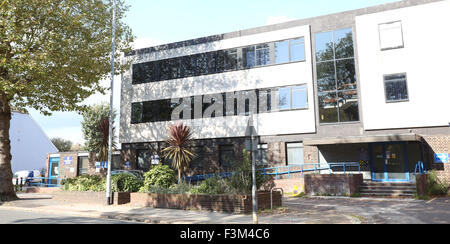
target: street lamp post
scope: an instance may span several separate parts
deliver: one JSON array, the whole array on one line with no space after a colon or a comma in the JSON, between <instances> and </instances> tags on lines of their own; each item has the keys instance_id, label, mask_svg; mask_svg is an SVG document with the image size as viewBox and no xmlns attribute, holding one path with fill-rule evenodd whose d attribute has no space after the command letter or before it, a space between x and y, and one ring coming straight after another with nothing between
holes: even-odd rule
<instances>
[{"instance_id":1,"label":"street lamp post","mask_svg":"<svg viewBox=\"0 0 450 244\"><path fill-rule=\"evenodd\" d=\"M113 97L115 66L114 68L115 57L114 59L115 53L115 42L116 32L115 34L116 28L116 18L115 14L116 10L116 0L113 0L112 19L112 39L111 62L111 75L110 96L110 100L109 123L109 131L108 154L107 172L106 189L106 205L111 205L111 177L112 159L112 155L113 123Z\"/></svg>"}]
</instances>

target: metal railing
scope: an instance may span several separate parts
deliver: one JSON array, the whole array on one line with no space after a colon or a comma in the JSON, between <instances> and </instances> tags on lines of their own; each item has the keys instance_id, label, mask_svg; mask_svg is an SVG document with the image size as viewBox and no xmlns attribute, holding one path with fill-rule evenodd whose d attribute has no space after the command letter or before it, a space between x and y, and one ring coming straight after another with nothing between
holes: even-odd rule
<instances>
[{"instance_id":1,"label":"metal railing","mask_svg":"<svg viewBox=\"0 0 450 244\"><path fill-rule=\"evenodd\" d=\"M24 177L20 177L18 178L13 178L13 183L16 191L22 191L24 186L25 187L59 187L62 179L61 178L47 177L28 177L22 178Z\"/></svg>"},{"instance_id":2,"label":"metal railing","mask_svg":"<svg viewBox=\"0 0 450 244\"><path fill-rule=\"evenodd\" d=\"M424 166L424 163L420 161L416 164L415 168L414 175L419 175L426 174L427 172Z\"/></svg>"},{"instance_id":3,"label":"metal railing","mask_svg":"<svg viewBox=\"0 0 450 244\"><path fill-rule=\"evenodd\" d=\"M329 174L333 174L336 168L342 168L343 173L347 173L351 167L358 169L350 172L357 172L361 173L361 166L359 162L343 162L341 163L332 163L322 164L318 163L298 164L292 164L284 166L271 167L267 168L259 169L263 175L274 175L276 180L282 175L288 175L288 178L290 178L292 174L296 174L300 173L303 177L304 173L313 172L316 174L322 171L327 170ZM201 181L217 176L221 178L230 178L234 172L224 172L226 173L206 174L182 177L185 182Z\"/></svg>"},{"instance_id":4,"label":"metal railing","mask_svg":"<svg viewBox=\"0 0 450 244\"><path fill-rule=\"evenodd\" d=\"M282 175L288 175L288 178L290 178L291 174L300 173L301 176L308 172L313 172L316 174L324 170L328 170L329 175L334 173L334 168L342 168L343 173L347 173L350 167L356 167L358 168L357 172L361 173L361 166L359 162L344 162L342 163L332 163L322 164L318 163L298 164L290 164L292 165L274 167L262 169L264 175L275 175L275 179ZM266 172L270 170L272 172ZM354 170L350 172L355 172Z\"/></svg>"}]
</instances>

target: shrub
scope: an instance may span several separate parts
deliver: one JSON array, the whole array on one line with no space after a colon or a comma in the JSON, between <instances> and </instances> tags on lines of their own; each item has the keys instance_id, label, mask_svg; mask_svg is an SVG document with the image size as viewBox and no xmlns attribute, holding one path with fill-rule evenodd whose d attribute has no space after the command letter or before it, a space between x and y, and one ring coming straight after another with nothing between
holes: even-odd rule
<instances>
[{"instance_id":1,"label":"shrub","mask_svg":"<svg viewBox=\"0 0 450 244\"><path fill-rule=\"evenodd\" d=\"M152 188L157 187L163 187L168 188L173 185L176 184L177 181L174 170L170 169L169 166L165 165L156 165L149 171L145 173L144 177L145 177L143 188L139 191L145 192Z\"/></svg>"},{"instance_id":2,"label":"shrub","mask_svg":"<svg viewBox=\"0 0 450 244\"><path fill-rule=\"evenodd\" d=\"M202 181L200 185L195 187L192 187L190 191L188 191L192 194L213 194L211 195L218 194L223 194L229 192L229 183L225 180L217 176L215 176Z\"/></svg>"},{"instance_id":3,"label":"shrub","mask_svg":"<svg viewBox=\"0 0 450 244\"><path fill-rule=\"evenodd\" d=\"M437 176L435 171L431 171L429 174L428 183L428 195L432 195L430 196L437 195L447 195L450 188L450 185L446 183L440 181L438 177Z\"/></svg>"},{"instance_id":4,"label":"shrub","mask_svg":"<svg viewBox=\"0 0 450 244\"><path fill-rule=\"evenodd\" d=\"M250 158L250 154L245 150L243 150L244 160L240 163L234 163L233 165L234 171L231 180L230 185L232 189L235 193L242 194L250 194L252 191L253 180L252 179L252 163ZM274 185L273 181L273 177L264 175L260 171L263 167L257 164L256 169L256 185L257 189L261 189L262 186L266 190L270 190Z\"/></svg>"},{"instance_id":5,"label":"shrub","mask_svg":"<svg viewBox=\"0 0 450 244\"><path fill-rule=\"evenodd\" d=\"M143 185L143 181L130 174L118 174L111 177L111 184L112 188L111 188L113 192L138 192L139 190Z\"/></svg>"},{"instance_id":6,"label":"shrub","mask_svg":"<svg viewBox=\"0 0 450 244\"><path fill-rule=\"evenodd\" d=\"M95 175L83 175L75 178L69 179L65 179L60 183L63 185L63 189L67 191L101 191L104 189L105 181L101 176Z\"/></svg>"}]
</instances>

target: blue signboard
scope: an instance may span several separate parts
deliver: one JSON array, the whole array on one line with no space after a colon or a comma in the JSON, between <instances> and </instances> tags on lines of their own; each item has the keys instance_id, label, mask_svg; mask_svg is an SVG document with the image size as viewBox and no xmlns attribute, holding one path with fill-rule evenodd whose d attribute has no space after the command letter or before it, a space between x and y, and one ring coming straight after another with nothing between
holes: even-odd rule
<instances>
[{"instance_id":1,"label":"blue signboard","mask_svg":"<svg viewBox=\"0 0 450 244\"><path fill-rule=\"evenodd\" d=\"M436 154L435 155L435 163L450 163L449 158L449 154L447 153L438 153Z\"/></svg>"},{"instance_id":2,"label":"blue signboard","mask_svg":"<svg viewBox=\"0 0 450 244\"><path fill-rule=\"evenodd\" d=\"M72 165L72 156L66 156L68 157L64 157L64 165Z\"/></svg>"}]
</instances>

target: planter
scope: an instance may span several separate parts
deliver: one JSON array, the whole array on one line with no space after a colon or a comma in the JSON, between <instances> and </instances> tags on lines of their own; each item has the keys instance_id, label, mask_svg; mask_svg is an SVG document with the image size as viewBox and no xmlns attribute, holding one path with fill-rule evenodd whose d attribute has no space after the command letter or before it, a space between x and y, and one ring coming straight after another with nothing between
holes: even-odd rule
<instances>
[{"instance_id":1,"label":"planter","mask_svg":"<svg viewBox=\"0 0 450 244\"><path fill-rule=\"evenodd\" d=\"M167 194L145 193L130 193L130 205L138 207L169 208L172 209L192 209L214 211L221 212L244 213L252 212L252 195L218 195L186 194ZM270 192L258 192L258 207L260 210L270 208ZM280 207L282 204L282 197L280 192L273 192L273 207Z\"/></svg>"},{"instance_id":2,"label":"planter","mask_svg":"<svg viewBox=\"0 0 450 244\"><path fill-rule=\"evenodd\" d=\"M106 192L83 192L61 191L56 191L51 193L53 199L61 201L65 201L73 203L90 204L105 205L106 199ZM125 204L130 202L130 193L122 192L112 192L112 204L116 205Z\"/></svg>"},{"instance_id":3,"label":"planter","mask_svg":"<svg viewBox=\"0 0 450 244\"><path fill-rule=\"evenodd\" d=\"M359 192L359 188L363 181L363 174L332 174L330 175L305 175L304 179L305 185L305 190L306 194L311 195L325 195L346 196L350 196Z\"/></svg>"}]
</instances>

